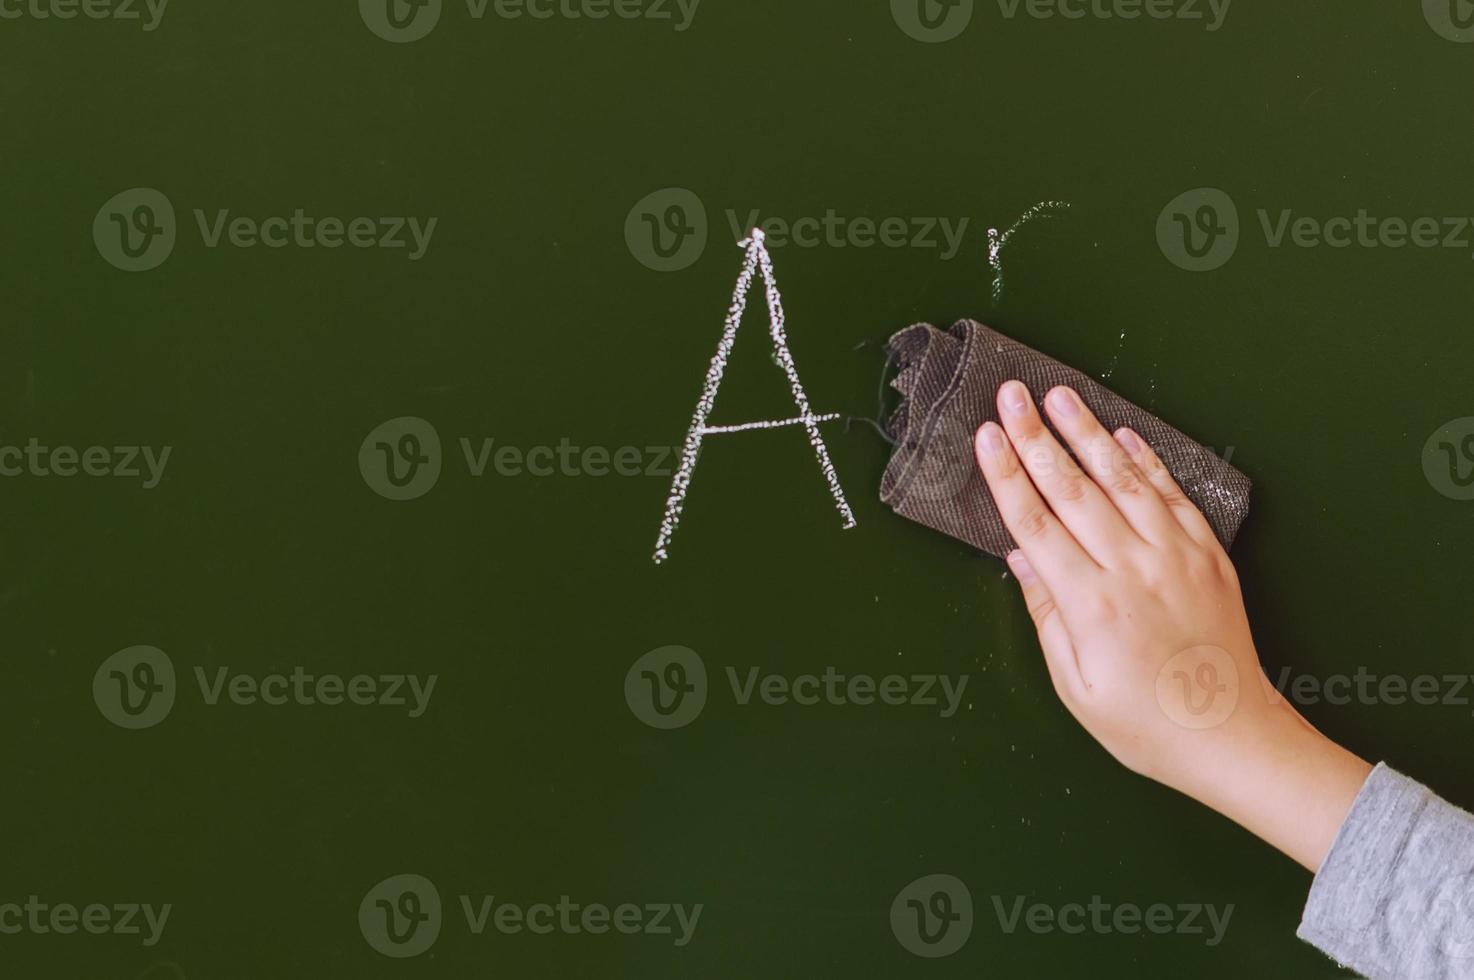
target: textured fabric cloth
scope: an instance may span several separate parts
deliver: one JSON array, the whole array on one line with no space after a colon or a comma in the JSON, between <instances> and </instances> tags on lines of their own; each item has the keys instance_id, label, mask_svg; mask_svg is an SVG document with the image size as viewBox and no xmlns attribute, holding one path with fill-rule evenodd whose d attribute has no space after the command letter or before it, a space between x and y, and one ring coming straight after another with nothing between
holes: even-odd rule
<instances>
[{"instance_id":1,"label":"textured fabric cloth","mask_svg":"<svg viewBox=\"0 0 1474 980\"><path fill-rule=\"evenodd\" d=\"M1297 934L1342 964L1370 978L1474 978L1474 817L1444 801L1416 782L1379 763L1364 783L1313 883Z\"/></svg>"},{"instance_id":2,"label":"textured fabric cloth","mask_svg":"<svg viewBox=\"0 0 1474 980\"><path fill-rule=\"evenodd\" d=\"M1038 401L1055 385L1071 386L1109 431L1128 425L1157 452L1187 496L1201 509L1226 549L1231 543L1248 510L1251 480L1219 457L1143 409L1118 396L1085 375L974 321L963 319L946 332L921 323L893 335L887 349L899 369L891 384L905 396L885 426L897 445L882 479L881 499L902 516L948 534L1001 558L1015 547L974 461L973 434L987 420L997 421L996 392L1009 379L1022 381Z\"/></svg>"}]
</instances>

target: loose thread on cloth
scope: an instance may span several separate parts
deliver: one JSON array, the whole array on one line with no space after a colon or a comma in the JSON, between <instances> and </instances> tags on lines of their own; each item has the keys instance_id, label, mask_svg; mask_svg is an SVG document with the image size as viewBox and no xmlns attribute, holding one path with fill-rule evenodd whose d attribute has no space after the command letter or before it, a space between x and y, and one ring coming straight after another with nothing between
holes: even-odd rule
<instances>
[{"instance_id":1,"label":"loose thread on cloth","mask_svg":"<svg viewBox=\"0 0 1474 980\"><path fill-rule=\"evenodd\" d=\"M988 262L993 275L992 292L992 301L995 305L1002 296L1004 285L1001 252L1010 239L1022 226L1036 218L1057 215L1071 206L1067 201L1042 201L1031 206L1005 231L1001 233L995 228L988 229Z\"/></svg>"},{"instance_id":2,"label":"loose thread on cloth","mask_svg":"<svg viewBox=\"0 0 1474 980\"><path fill-rule=\"evenodd\" d=\"M880 378L877 397L877 412L875 418L859 415L850 415L845 417L845 426L844 430L847 434L854 423L860 422L870 426L889 445L893 447L897 445L897 441L888 430L883 420L886 414L885 407L889 385L888 380L891 369L897 354L886 344L886 361ZM857 351L871 345L872 341L865 339L851 349Z\"/></svg>"},{"instance_id":3,"label":"loose thread on cloth","mask_svg":"<svg viewBox=\"0 0 1474 980\"><path fill-rule=\"evenodd\" d=\"M856 520L840 484L817 424L839 418L839 413L815 415L788 346L784 311L764 233L758 228L738 245L747 249L718 347L709 365L702 390L683 447L680 462L670 488L653 555L656 565L669 559L669 546L678 526L702 441L708 435L803 425L845 530L856 526ZM706 422L713 408L746 307L754 276L760 273L764 282L771 337L777 362L785 373L799 415L795 418L710 427Z\"/></svg>"}]
</instances>

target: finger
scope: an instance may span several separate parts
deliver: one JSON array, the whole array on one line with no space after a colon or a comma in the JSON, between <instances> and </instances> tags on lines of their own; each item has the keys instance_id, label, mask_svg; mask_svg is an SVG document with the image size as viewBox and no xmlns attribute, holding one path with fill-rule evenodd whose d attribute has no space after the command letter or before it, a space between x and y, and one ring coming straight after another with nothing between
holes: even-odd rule
<instances>
[{"instance_id":1,"label":"finger","mask_svg":"<svg viewBox=\"0 0 1474 980\"><path fill-rule=\"evenodd\" d=\"M1107 431L1074 390L1064 385L1050 390L1044 401L1050 419L1064 436L1076 457L1137 534L1145 540L1158 543L1181 532L1182 528L1153 486L1123 448Z\"/></svg>"},{"instance_id":2,"label":"finger","mask_svg":"<svg viewBox=\"0 0 1474 980\"><path fill-rule=\"evenodd\" d=\"M975 438L975 451L980 468L1006 527L1044 581L1060 589L1099 568L1049 508L1024 470L1003 429L995 423L987 422L979 429Z\"/></svg>"},{"instance_id":3,"label":"finger","mask_svg":"<svg viewBox=\"0 0 1474 980\"><path fill-rule=\"evenodd\" d=\"M1030 564L1026 555L1019 549L1007 555L1007 562L1020 584L1028 610L1036 628L1048 671L1056 691L1067 706L1078 703L1083 692L1084 684L1073 644L1052 594Z\"/></svg>"},{"instance_id":4,"label":"finger","mask_svg":"<svg viewBox=\"0 0 1474 980\"><path fill-rule=\"evenodd\" d=\"M1117 564L1116 560L1135 536L1123 517L1095 483L1085 475L1048 429L1035 407L1027 389L1020 381L1008 381L998 392L998 409L1008 436L1030 477L1044 499L1070 533L1099 564L1109 567Z\"/></svg>"},{"instance_id":5,"label":"finger","mask_svg":"<svg viewBox=\"0 0 1474 980\"><path fill-rule=\"evenodd\" d=\"M1217 544L1216 535L1199 509L1183 492L1166 467L1148 444L1129 428L1121 428L1115 434L1115 439L1155 489L1173 517L1192 539L1203 544Z\"/></svg>"}]
</instances>

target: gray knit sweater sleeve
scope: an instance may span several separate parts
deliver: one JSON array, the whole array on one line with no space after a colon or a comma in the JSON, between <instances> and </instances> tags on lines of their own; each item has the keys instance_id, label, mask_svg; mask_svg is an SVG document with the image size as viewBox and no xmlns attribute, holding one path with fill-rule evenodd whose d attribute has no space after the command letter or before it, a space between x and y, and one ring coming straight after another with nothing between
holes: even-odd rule
<instances>
[{"instance_id":1,"label":"gray knit sweater sleeve","mask_svg":"<svg viewBox=\"0 0 1474 980\"><path fill-rule=\"evenodd\" d=\"M1380 763L1366 780L1311 887L1298 935L1346 966L1370 978L1474 978L1474 817L1434 795L1426 788Z\"/></svg>"}]
</instances>

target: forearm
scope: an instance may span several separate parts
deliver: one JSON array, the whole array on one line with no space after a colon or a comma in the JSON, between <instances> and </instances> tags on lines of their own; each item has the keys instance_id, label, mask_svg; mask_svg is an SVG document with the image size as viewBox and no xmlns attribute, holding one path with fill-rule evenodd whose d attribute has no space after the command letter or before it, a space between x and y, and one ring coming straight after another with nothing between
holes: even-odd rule
<instances>
[{"instance_id":1,"label":"forearm","mask_svg":"<svg viewBox=\"0 0 1474 980\"><path fill-rule=\"evenodd\" d=\"M1315 873L1319 870L1372 766L1322 735L1285 705L1271 708L1252 724L1215 743L1205 761L1203 777L1178 788L1231 819Z\"/></svg>"}]
</instances>

